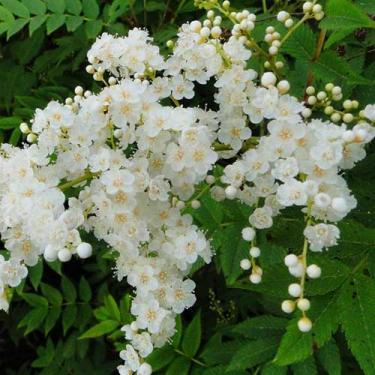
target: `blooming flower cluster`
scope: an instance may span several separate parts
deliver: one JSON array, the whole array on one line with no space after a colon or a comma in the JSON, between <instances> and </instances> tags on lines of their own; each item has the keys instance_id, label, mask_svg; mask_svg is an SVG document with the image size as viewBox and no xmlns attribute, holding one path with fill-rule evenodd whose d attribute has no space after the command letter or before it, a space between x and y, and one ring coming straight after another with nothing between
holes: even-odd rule
<instances>
[{"instance_id":1,"label":"blooming flower cluster","mask_svg":"<svg viewBox=\"0 0 375 375\"><path fill-rule=\"evenodd\" d=\"M351 168L366 155L364 146L374 138L374 106L368 106L356 116L350 113L341 123L310 118L312 111L309 107L320 101L327 109L332 100L340 100L342 96L340 88L329 85L312 100L315 88L308 88L309 101L302 103L288 93L288 80L278 80L272 69L282 69L282 62L264 64L267 70L261 77L246 65L252 54L251 32L257 17L247 11L230 12L227 0L218 9L234 23L230 36L223 36L220 17L209 10L205 22L195 21L181 26L176 41L167 43L174 50L168 58L163 58L146 30L132 29L125 38L102 34L88 52L89 65L86 70L106 86L96 95L77 86L74 98L68 98L65 104L53 101L44 109L37 110L31 124L20 124L30 145L19 148L4 144L0 150L0 233L9 254L8 260L0 256L0 307L7 310L6 288L17 286L27 274L27 266L34 266L42 254L47 261L69 261L74 254L85 259L93 253L91 245L81 240L81 231L91 232L117 255L115 271L118 280L125 278L134 289L135 297L130 308L135 320L122 328L128 344L120 354L125 363L118 368L121 375L150 375L153 369L144 361L155 347L162 347L175 333L175 317L195 303L194 282L187 277L191 268L199 257L209 264L212 254L209 241L185 211L185 206L200 207L195 195L195 186L204 181L211 186L211 194L217 200L238 199L254 208L249 218L250 226L243 229L242 237L251 243L248 259L241 260L241 268L251 271L250 282L260 283L263 272L256 259L262 254L256 244L256 231L271 227L275 218L285 207L300 206L306 217L305 244L301 256L290 254L285 258L286 267L300 282L289 285L289 294L296 299L283 301L282 310L291 313L296 306L304 313L298 324L302 332L311 329L311 322L304 314L311 304L304 296L303 286L306 277L320 277L320 267L306 264L307 250L320 251L336 244L340 234L334 223L342 219L357 205L342 175L342 171ZM211 80L215 81L215 110L188 104L195 95L196 84L207 84ZM277 55L282 39L269 28L270 57ZM209 173L220 159L228 159L220 181ZM304 11L308 18L319 18L323 11L315 3ZM288 13L277 17L291 28L293 23ZM351 102L348 111L359 107L355 102Z\"/></svg>"}]
</instances>

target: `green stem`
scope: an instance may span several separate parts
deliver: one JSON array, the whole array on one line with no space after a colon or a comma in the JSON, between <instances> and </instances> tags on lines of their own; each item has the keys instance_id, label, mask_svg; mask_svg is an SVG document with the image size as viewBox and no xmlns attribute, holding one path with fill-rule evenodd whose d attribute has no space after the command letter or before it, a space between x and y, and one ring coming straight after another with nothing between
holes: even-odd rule
<instances>
[{"instance_id":1,"label":"green stem","mask_svg":"<svg viewBox=\"0 0 375 375\"><path fill-rule=\"evenodd\" d=\"M285 35L280 42L282 46L285 42L293 33L295 31L307 20L311 18L312 17L308 14L305 15L305 16L292 27L291 27Z\"/></svg>"},{"instance_id":2,"label":"green stem","mask_svg":"<svg viewBox=\"0 0 375 375\"><path fill-rule=\"evenodd\" d=\"M178 16L179 13L184 5L186 0L181 0L176 10L176 11L171 19L170 23L173 24Z\"/></svg>"},{"instance_id":3,"label":"green stem","mask_svg":"<svg viewBox=\"0 0 375 375\"><path fill-rule=\"evenodd\" d=\"M263 13L267 13L267 7L266 0L262 0Z\"/></svg>"},{"instance_id":4,"label":"green stem","mask_svg":"<svg viewBox=\"0 0 375 375\"><path fill-rule=\"evenodd\" d=\"M85 174L75 179L59 185L58 184L58 188L62 191L64 191L80 183L97 176L101 174L99 172L97 173L88 172Z\"/></svg>"},{"instance_id":5,"label":"green stem","mask_svg":"<svg viewBox=\"0 0 375 375\"><path fill-rule=\"evenodd\" d=\"M180 350L178 349L174 349L175 352L187 358L193 362L194 363L202 367L206 367L208 366L204 363L194 358L189 357L189 356Z\"/></svg>"}]
</instances>

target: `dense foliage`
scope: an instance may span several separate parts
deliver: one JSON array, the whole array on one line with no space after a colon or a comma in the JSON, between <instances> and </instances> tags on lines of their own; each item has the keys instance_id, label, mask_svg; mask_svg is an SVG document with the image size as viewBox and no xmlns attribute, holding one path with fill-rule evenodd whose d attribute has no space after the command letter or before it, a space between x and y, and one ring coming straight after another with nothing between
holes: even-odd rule
<instances>
[{"instance_id":1,"label":"dense foliage","mask_svg":"<svg viewBox=\"0 0 375 375\"><path fill-rule=\"evenodd\" d=\"M322 277L307 282L306 288L312 307L308 314L314 324L310 333L299 332L296 323L300 316L297 311L293 318L281 312L280 303L288 297L288 285L294 280L283 264L287 253L299 253L303 245L304 217L297 208L288 208L282 217L275 218L273 227L259 232L256 244L263 250L259 262L263 269L262 283L252 285L239 266L241 259L247 257L249 245L239 234L247 226L250 208L236 200L227 199L219 204L210 196L208 184L202 182L197 193L201 207L186 209L211 240L216 255L211 265L195 264L190 274L197 285L197 303L177 319L177 331L171 344L154 351L148 359L156 373L165 374L241 375L251 373L272 374L375 373L375 201L372 192L375 181L375 148L371 143L367 148L367 157L344 176L358 201L358 206L339 225L341 236L338 245L322 253L308 253L309 263L317 263L322 269ZM16 145L22 142L19 122L31 119L36 108L44 108L51 98L61 101L73 94L77 84L98 93L100 87L88 74L84 74L87 50L102 31L124 36L134 26L147 26L164 55L169 52L165 42L174 38L180 23L206 16L205 12L194 7L193 1L167 2L150 1L42 0L0 0L0 31L2 40L0 66L3 75L0 84L0 118L1 140ZM12 291L9 313L1 312L0 365L5 374L104 374L112 373L120 363L117 353L125 347L124 333L119 329L133 320L130 314L132 291L125 281L119 283L112 277L113 257L91 234L86 240L94 245L94 257L85 260L75 259L66 264L39 261L37 265L29 268L29 278ZM375 23L370 16L375 13L375 3L371 0L330 0L322 3L326 17L318 24L314 19L299 27L280 50L284 66L282 73L290 81L292 95L306 100L305 88L311 84L321 91L329 81L342 87L343 97L355 99L364 107L375 100L375 65L374 61ZM279 10L286 10L298 21L301 17L302 2L232 1L232 7L240 10L247 8L258 15L254 39L263 46L264 29L271 25L284 36L288 30L275 18ZM197 86L198 98L214 107L213 90ZM263 71L264 58L249 59L250 68ZM224 161L214 170L217 177L221 175L228 161Z\"/></svg>"}]
</instances>

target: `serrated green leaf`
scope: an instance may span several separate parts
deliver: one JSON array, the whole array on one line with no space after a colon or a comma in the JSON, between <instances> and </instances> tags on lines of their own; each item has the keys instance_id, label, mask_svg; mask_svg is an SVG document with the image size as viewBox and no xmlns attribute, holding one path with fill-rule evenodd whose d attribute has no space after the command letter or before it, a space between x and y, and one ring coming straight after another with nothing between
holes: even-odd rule
<instances>
[{"instance_id":1,"label":"serrated green leaf","mask_svg":"<svg viewBox=\"0 0 375 375\"><path fill-rule=\"evenodd\" d=\"M265 338L259 339L255 341L251 341L246 344L238 351L234 355L227 369L227 371L246 369L251 368L272 358L276 351L279 343L279 337L271 337L269 338Z\"/></svg>"},{"instance_id":2,"label":"serrated green leaf","mask_svg":"<svg viewBox=\"0 0 375 375\"><path fill-rule=\"evenodd\" d=\"M183 332L183 329L181 315L177 315L176 319L175 333L172 338L172 345L174 348L178 348L181 341L182 336Z\"/></svg>"},{"instance_id":3,"label":"serrated green leaf","mask_svg":"<svg viewBox=\"0 0 375 375\"><path fill-rule=\"evenodd\" d=\"M309 26L305 25L301 25L289 38L282 46L281 51L286 53L297 59L305 60L309 61L313 59L315 48L316 38L313 32Z\"/></svg>"},{"instance_id":4,"label":"serrated green leaf","mask_svg":"<svg viewBox=\"0 0 375 375\"><path fill-rule=\"evenodd\" d=\"M31 283L35 290L37 289L41 281L43 273L43 263L40 259L39 261L35 266L31 267L29 267L28 271L29 271L28 275L30 279Z\"/></svg>"},{"instance_id":5,"label":"serrated green leaf","mask_svg":"<svg viewBox=\"0 0 375 375\"><path fill-rule=\"evenodd\" d=\"M74 285L69 279L64 276L62 279L61 283L61 287L63 292L64 297L66 301L71 303L75 302L77 297L77 293L76 289Z\"/></svg>"},{"instance_id":6,"label":"serrated green leaf","mask_svg":"<svg viewBox=\"0 0 375 375\"><path fill-rule=\"evenodd\" d=\"M45 298L36 294L30 293L23 293L21 296L28 304L35 307L39 307L43 306L47 307L48 305L48 300Z\"/></svg>"},{"instance_id":7,"label":"serrated green leaf","mask_svg":"<svg viewBox=\"0 0 375 375\"><path fill-rule=\"evenodd\" d=\"M375 28L375 22L370 18L367 15L361 8L357 6L352 2L348 0L329 0L327 5L325 9L326 16L320 23L320 27L326 29L336 29L359 28L363 27L368 28Z\"/></svg>"},{"instance_id":8,"label":"serrated green leaf","mask_svg":"<svg viewBox=\"0 0 375 375\"><path fill-rule=\"evenodd\" d=\"M26 335L30 333L40 327L44 320L48 312L48 310L47 306L40 306L30 311L20 322L18 326L19 327L26 327L25 334Z\"/></svg>"},{"instance_id":9,"label":"serrated green leaf","mask_svg":"<svg viewBox=\"0 0 375 375\"><path fill-rule=\"evenodd\" d=\"M82 2L79 0L65 0L66 6L67 11L72 14L74 15L78 15L81 13L82 9Z\"/></svg>"},{"instance_id":10,"label":"serrated green leaf","mask_svg":"<svg viewBox=\"0 0 375 375\"><path fill-rule=\"evenodd\" d=\"M97 0L83 0L82 2L83 12L86 17L94 20L95 19L98 17L100 11L99 6L97 2Z\"/></svg>"},{"instance_id":11,"label":"serrated green leaf","mask_svg":"<svg viewBox=\"0 0 375 375\"><path fill-rule=\"evenodd\" d=\"M79 339L86 339L99 337L107 334L111 333L119 327L119 322L111 320L107 320L102 322L101 322L96 325L92 327L80 336Z\"/></svg>"},{"instance_id":12,"label":"serrated green leaf","mask_svg":"<svg viewBox=\"0 0 375 375\"><path fill-rule=\"evenodd\" d=\"M48 9L52 11L54 13L60 14L64 13L65 9L65 1L63 0L46 0L47 5Z\"/></svg>"},{"instance_id":13,"label":"serrated green leaf","mask_svg":"<svg viewBox=\"0 0 375 375\"><path fill-rule=\"evenodd\" d=\"M340 355L338 347L334 339L329 340L317 353L317 357L320 363L329 375L341 375L342 372Z\"/></svg>"},{"instance_id":14,"label":"serrated green leaf","mask_svg":"<svg viewBox=\"0 0 375 375\"><path fill-rule=\"evenodd\" d=\"M275 365L271 363L268 364L262 368L261 375L286 375L287 373L287 367L283 367Z\"/></svg>"},{"instance_id":15,"label":"serrated green leaf","mask_svg":"<svg viewBox=\"0 0 375 375\"><path fill-rule=\"evenodd\" d=\"M65 335L68 330L72 327L75 322L77 315L77 306L74 304L70 304L72 305L67 305L63 312L62 317L63 330L64 334Z\"/></svg>"},{"instance_id":16,"label":"serrated green leaf","mask_svg":"<svg viewBox=\"0 0 375 375\"><path fill-rule=\"evenodd\" d=\"M59 290L47 284L43 283L42 282L41 287L42 293L48 300L52 305L56 305L60 306L62 303L63 299L62 295Z\"/></svg>"},{"instance_id":17,"label":"serrated green leaf","mask_svg":"<svg viewBox=\"0 0 375 375\"><path fill-rule=\"evenodd\" d=\"M76 30L83 22L83 18L79 16L73 16L69 15L67 16L66 17L65 22L67 30L67 31L72 32Z\"/></svg>"},{"instance_id":18,"label":"serrated green leaf","mask_svg":"<svg viewBox=\"0 0 375 375\"><path fill-rule=\"evenodd\" d=\"M52 306L48 313L46 318L45 321L45 336L49 335L48 334L51 330L56 324L61 314L61 306L55 305L57 306Z\"/></svg>"},{"instance_id":19,"label":"serrated green leaf","mask_svg":"<svg viewBox=\"0 0 375 375\"><path fill-rule=\"evenodd\" d=\"M89 302L90 301L92 297L92 293L90 285L84 276L82 276L80 280L79 287L79 296L81 300L85 302Z\"/></svg>"},{"instance_id":20,"label":"serrated green leaf","mask_svg":"<svg viewBox=\"0 0 375 375\"><path fill-rule=\"evenodd\" d=\"M157 349L156 349L148 356L146 360L152 367L153 371L158 371L164 368L172 362L176 355L176 353L173 348L169 345L165 345L164 347Z\"/></svg>"},{"instance_id":21,"label":"serrated green leaf","mask_svg":"<svg viewBox=\"0 0 375 375\"><path fill-rule=\"evenodd\" d=\"M232 327L231 332L242 335L248 338L258 338L281 335L285 330L289 319L268 315L260 316L248 319L238 324L233 328Z\"/></svg>"},{"instance_id":22,"label":"serrated green leaf","mask_svg":"<svg viewBox=\"0 0 375 375\"><path fill-rule=\"evenodd\" d=\"M283 336L279 347L276 355L273 362L277 365L283 366L298 362L308 357L312 354L313 346L313 340L311 332L306 333L302 332L298 329L297 322L298 319L294 319L290 321L288 326L287 331Z\"/></svg>"},{"instance_id":23,"label":"serrated green leaf","mask_svg":"<svg viewBox=\"0 0 375 375\"><path fill-rule=\"evenodd\" d=\"M9 139L9 143L14 146L18 145L20 139L22 134L19 128L18 127L13 130Z\"/></svg>"},{"instance_id":24,"label":"serrated green leaf","mask_svg":"<svg viewBox=\"0 0 375 375\"><path fill-rule=\"evenodd\" d=\"M105 305L111 319L116 321L121 322L121 316L119 308L116 302L112 296L111 295L107 295L105 299Z\"/></svg>"},{"instance_id":25,"label":"serrated green leaf","mask_svg":"<svg viewBox=\"0 0 375 375\"><path fill-rule=\"evenodd\" d=\"M187 355L192 358L195 356L199 349L201 341L201 315L199 311L194 317L190 324L187 327L184 334L182 342L182 346L183 352Z\"/></svg>"},{"instance_id":26,"label":"serrated green leaf","mask_svg":"<svg viewBox=\"0 0 375 375\"><path fill-rule=\"evenodd\" d=\"M0 3L7 9L15 15L22 18L28 18L30 15L28 8L20 2L16 0L0 0Z\"/></svg>"},{"instance_id":27,"label":"serrated green leaf","mask_svg":"<svg viewBox=\"0 0 375 375\"><path fill-rule=\"evenodd\" d=\"M109 9L109 22L111 23L115 22L117 18L121 16L129 10L130 6L129 1L127 0L114 0L111 5Z\"/></svg>"},{"instance_id":28,"label":"serrated green leaf","mask_svg":"<svg viewBox=\"0 0 375 375\"><path fill-rule=\"evenodd\" d=\"M47 19L47 15L39 15L37 16L32 18L29 24L29 34L30 36L34 34L33 33L43 25Z\"/></svg>"},{"instance_id":29,"label":"serrated green leaf","mask_svg":"<svg viewBox=\"0 0 375 375\"><path fill-rule=\"evenodd\" d=\"M7 25L8 28L12 22L14 22L15 19L13 15L8 9L3 6L0 5L0 20L5 21Z\"/></svg>"},{"instance_id":30,"label":"serrated green leaf","mask_svg":"<svg viewBox=\"0 0 375 375\"><path fill-rule=\"evenodd\" d=\"M65 15L61 14L53 14L49 16L46 23L47 31L48 36L50 34L59 28L64 25L65 21Z\"/></svg>"},{"instance_id":31,"label":"serrated green leaf","mask_svg":"<svg viewBox=\"0 0 375 375\"><path fill-rule=\"evenodd\" d=\"M340 41L355 31L355 29L347 28L349 29L342 29L334 31L330 34L327 40L324 45L324 49L328 49L329 48L336 43Z\"/></svg>"},{"instance_id":32,"label":"serrated green leaf","mask_svg":"<svg viewBox=\"0 0 375 375\"><path fill-rule=\"evenodd\" d=\"M102 20L89 20L91 21L87 21L84 26L85 27L85 31L88 38L89 39L95 39L100 32L103 26L103 24Z\"/></svg>"},{"instance_id":33,"label":"serrated green leaf","mask_svg":"<svg viewBox=\"0 0 375 375\"><path fill-rule=\"evenodd\" d=\"M293 374L294 375L307 375L305 374L313 375L317 375L318 373L314 357L310 356L312 357L307 358L303 361L297 363L292 366Z\"/></svg>"},{"instance_id":34,"label":"serrated green leaf","mask_svg":"<svg viewBox=\"0 0 375 375\"><path fill-rule=\"evenodd\" d=\"M374 318L375 304L375 284L373 280L367 277L358 274L351 282L346 283L342 290L338 300L340 308L340 315L342 325L349 347L365 374L375 374L375 322Z\"/></svg>"},{"instance_id":35,"label":"serrated green leaf","mask_svg":"<svg viewBox=\"0 0 375 375\"><path fill-rule=\"evenodd\" d=\"M41 15L45 14L46 10L46 6L44 2L40 0L22 0L23 5L24 4L31 14L37 15Z\"/></svg>"},{"instance_id":36,"label":"serrated green leaf","mask_svg":"<svg viewBox=\"0 0 375 375\"><path fill-rule=\"evenodd\" d=\"M174 375L178 374L179 375L189 375L190 363L188 359L184 357L177 357L171 364L168 368L165 374L166 375Z\"/></svg>"},{"instance_id":37,"label":"serrated green leaf","mask_svg":"<svg viewBox=\"0 0 375 375\"><path fill-rule=\"evenodd\" d=\"M18 32L27 24L28 24L28 20L26 19L18 18L20 19L16 19L7 29L7 39L9 39Z\"/></svg>"}]
</instances>

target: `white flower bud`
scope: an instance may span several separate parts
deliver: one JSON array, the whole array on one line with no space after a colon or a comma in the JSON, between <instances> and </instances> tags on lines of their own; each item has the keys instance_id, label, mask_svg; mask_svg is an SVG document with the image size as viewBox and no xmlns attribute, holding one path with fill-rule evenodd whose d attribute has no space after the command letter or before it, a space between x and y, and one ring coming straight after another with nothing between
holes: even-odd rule
<instances>
[{"instance_id":1,"label":"white flower bud","mask_svg":"<svg viewBox=\"0 0 375 375\"><path fill-rule=\"evenodd\" d=\"M337 86L334 86L332 89L332 94L334 95L338 95L342 93L342 91L341 87Z\"/></svg>"},{"instance_id":2,"label":"white flower bud","mask_svg":"<svg viewBox=\"0 0 375 375\"><path fill-rule=\"evenodd\" d=\"M21 132L24 134L26 134L30 133L30 129L27 123L23 122L22 122L19 127Z\"/></svg>"},{"instance_id":3,"label":"white flower bud","mask_svg":"<svg viewBox=\"0 0 375 375\"><path fill-rule=\"evenodd\" d=\"M245 270L249 270L251 267L251 263L249 259L243 259L240 261L240 265L241 269Z\"/></svg>"},{"instance_id":4,"label":"white flower bud","mask_svg":"<svg viewBox=\"0 0 375 375\"><path fill-rule=\"evenodd\" d=\"M286 20L284 24L285 27L287 28L291 28L293 26L294 22L292 18L290 18Z\"/></svg>"},{"instance_id":5,"label":"white flower bud","mask_svg":"<svg viewBox=\"0 0 375 375\"><path fill-rule=\"evenodd\" d=\"M68 249L64 248L65 249L59 250L57 255L59 260L62 262L67 262L71 260L72 256L72 254Z\"/></svg>"},{"instance_id":6,"label":"white flower bud","mask_svg":"<svg viewBox=\"0 0 375 375\"><path fill-rule=\"evenodd\" d=\"M92 65L88 65L87 67L86 65L86 72L89 74L93 74L95 73L95 69Z\"/></svg>"},{"instance_id":7,"label":"white flower bud","mask_svg":"<svg viewBox=\"0 0 375 375\"><path fill-rule=\"evenodd\" d=\"M242 238L246 241L252 241L255 237L256 232L255 231L252 227L245 227L244 229L243 227L241 234L242 234Z\"/></svg>"},{"instance_id":8,"label":"white flower bud","mask_svg":"<svg viewBox=\"0 0 375 375\"><path fill-rule=\"evenodd\" d=\"M211 32L211 30L207 27L203 27L200 31L200 35L204 38L208 38L210 36Z\"/></svg>"},{"instance_id":9,"label":"white flower bud","mask_svg":"<svg viewBox=\"0 0 375 375\"><path fill-rule=\"evenodd\" d=\"M332 122L336 122L335 123L340 121L341 119L341 117L339 113L333 113L330 118Z\"/></svg>"},{"instance_id":10,"label":"white flower bud","mask_svg":"<svg viewBox=\"0 0 375 375\"><path fill-rule=\"evenodd\" d=\"M213 18L215 14L213 10L208 10L207 14L207 18L211 19L212 18Z\"/></svg>"},{"instance_id":11,"label":"white flower bud","mask_svg":"<svg viewBox=\"0 0 375 375\"><path fill-rule=\"evenodd\" d=\"M319 93L318 91L317 98L319 100L324 100L327 96L326 92L322 91L320 91Z\"/></svg>"},{"instance_id":12,"label":"white flower bud","mask_svg":"<svg viewBox=\"0 0 375 375\"><path fill-rule=\"evenodd\" d=\"M210 20L206 19L205 21L204 19L203 26L210 28L212 26L212 22Z\"/></svg>"},{"instance_id":13,"label":"white flower bud","mask_svg":"<svg viewBox=\"0 0 375 375\"><path fill-rule=\"evenodd\" d=\"M284 300L281 305L281 307L282 311L288 314L292 313L295 309L295 302L291 300Z\"/></svg>"},{"instance_id":14,"label":"white flower bud","mask_svg":"<svg viewBox=\"0 0 375 375\"><path fill-rule=\"evenodd\" d=\"M310 301L308 299L304 298L298 300L297 305L298 309L302 311L306 311L310 309Z\"/></svg>"},{"instance_id":15,"label":"white flower bud","mask_svg":"<svg viewBox=\"0 0 375 375\"><path fill-rule=\"evenodd\" d=\"M261 84L265 87L271 87L275 85L277 79L276 78L275 74L271 72L266 72L262 75L261 80Z\"/></svg>"},{"instance_id":16,"label":"white flower bud","mask_svg":"<svg viewBox=\"0 0 375 375\"><path fill-rule=\"evenodd\" d=\"M202 27L201 22L197 20L195 20L190 23L190 29L192 32L199 33Z\"/></svg>"},{"instance_id":17,"label":"white flower bud","mask_svg":"<svg viewBox=\"0 0 375 375\"><path fill-rule=\"evenodd\" d=\"M315 4L312 9L312 12L315 13L320 13L322 10L322 6L319 4Z\"/></svg>"},{"instance_id":18,"label":"white flower bud","mask_svg":"<svg viewBox=\"0 0 375 375\"><path fill-rule=\"evenodd\" d=\"M302 276L304 272L304 267L302 263L301 262L297 262L299 263L295 266L293 267L288 267L288 270L291 275L298 278Z\"/></svg>"},{"instance_id":19,"label":"white flower bud","mask_svg":"<svg viewBox=\"0 0 375 375\"><path fill-rule=\"evenodd\" d=\"M325 89L327 92L331 92L334 87L333 83L328 83L325 85Z\"/></svg>"},{"instance_id":20,"label":"white flower bud","mask_svg":"<svg viewBox=\"0 0 375 375\"><path fill-rule=\"evenodd\" d=\"M284 264L288 267L295 267L299 262L298 257L294 254L288 254L284 259Z\"/></svg>"},{"instance_id":21,"label":"white flower bud","mask_svg":"<svg viewBox=\"0 0 375 375\"><path fill-rule=\"evenodd\" d=\"M114 85L118 82L117 81L115 77L109 77L108 81L109 85L113 86Z\"/></svg>"},{"instance_id":22,"label":"white flower bud","mask_svg":"<svg viewBox=\"0 0 375 375\"><path fill-rule=\"evenodd\" d=\"M47 245L44 251L44 254L43 254L46 261L51 262L57 260L57 256L58 252L55 248L50 245Z\"/></svg>"},{"instance_id":23,"label":"white flower bud","mask_svg":"<svg viewBox=\"0 0 375 375\"><path fill-rule=\"evenodd\" d=\"M350 113L346 113L345 115L344 113L343 120L346 123L350 123L354 120L354 116Z\"/></svg>"},{"instance_id":24,"label":"white flower bud","mask_svg":"<svg viewBox=\"0 0 375 375\"><path fill-rule=\"evenodd\" d=\"M171 49L172 48L174 47L174 43L173 40L169 40L166 42L166 46Z\"/></svg>"},{"instance_id":25,"label":"white flower bud","mask_svg":"<svg viewBox=\"0 0 375 375\"><path fill-rule=\"evenodd\" d=\"M304 108L301 113L304 118L309 118L312 114L312 112L310 108Z\"/></svg>"},{"instance_id":26,"label":"white flower bud","mask_svg":"<svg viewBox=\"0 0 375 375\"><path fill-rule=\"evenodd\" d=\"M306 270L308 277L312 279L319 278L321 275L321 268L318 266L314 264L312 264L308 266Z\"/></svg>"},{"instance_id":27,"label":"white flower bud","mask_svg":"<svg viewBox=\"0 0 375 375\"><path fill-rule=\"evenodd\" d=\"M277 15L277 20L280 22L285 22L289 17L290 19L290 14L288 12L284 11L280 11Z\"/></svg>"},{"instance_id":28,"label":"white flower bud","mask_svg":"<svg viewBox=\"0 0 375 375\"><path fill-rule=\"evenodd\" d=\"M312 86L310 86L306 88L306 94L309 95L314 95L315 91L315 88Z\"/></svg>"},{"instance_id":29,"label":"white flower bud","mask_svg":"<svg viewBox=\"0 0 375 375\"><path fill-rule=\"evenodd\" d=\"M78 87L75 87L74 91L76 95L81 96L83 95L84 89L80 86L76 86Z\"/></svg>"},{"instance_id":30,"label":"white flower bud","mask_svg":"<svg viewBox=\"0 0 375 375\"><path fill-rule=\"evenodd\" d=\"M302 291L302 289L300 285L296 283L293 283L289 285L288 289L288 293L293 297L299 297L301 295Z\"/></svg>"},{"instance_id":31,"label":"white flower bud","mask_svg":"<svg viewBox=\"0 0 375 375\"><path fill-rule=\"evenodd\" d=\"M266 33L270 33L270 34L274 32L275 30L276 29L272 26L268 26L266 29Z\"/></svg>"},{"instance_id":32,"label":"white flower bud","mask_svg":"<svg viewBox=\"0 0 375 375\"><path fill-rule=\"evenodd\" d=\"M226 0L225 0L222 5L224 9L228 9L230 6L230 1Z\"/></svg>"},{"instance_id":33,"label":"white flower bud","mask_svg":"<svg viewBox=\"0 0 375 375\"><path fill-rule=\"evenodd\" d=\"M257 247L251 247L249 252L251 257L255 258L259 257L261 253L260 249Z\"/></svg>"},{"instance_id":34,"label":"white flower bud","mask_svg":"<svg viewBox=\"0 0 375 375\"><path fill-rule=\"evenodd\" d=\"M237 193L237 189L233 186L229 185L230 186L227 186L225 190L225 194L228 199L233 199L235 198Z\"/></svg>"},{"instance_id":35,"label":"white flower bud","mask_svg":"<svg viewBox=\"0 0 375 375\"><path fill-rule=\"evenodd\" d=\"M284 63L282 61L278 61L275 63L275 67L278 69L282 69L284 67Z\"/></svg>"},{"instance_id":36,"label":"white flower bud","mask_svg":"<svg viewBox=\"0 0 375 375\"><path fill-rule=\"evenodd\" d=\"M308 332L310 331L312 327L312 323L310 319L306 317L302 317L298 322L298 327L301 332Z\"/></svg>"},{"instance_id":37,"label":"white flower bud","mask_svg":"<svg viewBox=\"0 0 375 375\"><path fill-rule=\"evenodd\" d=\"M313 7L313 3L309 1L305 2L303 5L303 9L304 13L308 13L311 12L311 11Z\"/></svg>"},{"instance_id":38,"label":"white flower bud","mask_svg":"<svg viewBox=\"0 0 375 375\"><path fill-rule=\"evenodd\" d=\"M311 105L315 105L317 103L317 99L316 96L309 96L307 100L308 104Z\"/></svg>"},{"instance_id":39,"label":"white flower bud","mask_svg":"<svg viewBox=\"0 0 375 375\"><path fill-rule=\"evenodd\" d=\"M343 108L347 110L353 109L352 108L352 101L350 100L345 100L343 103Z\"/></svg>"},{"instance_id":40,"label":"white flower bud","mask_svg":"<svg viewBox=\"0 0 375 375\"><path fill-rule=\"evenodd\" d=\"M288 92L290 89L290 85L288 81L286 80L282 80L277 84L278 92L279 90L280 94L284 94Z\"/></svg>"},{"instance_id":41,"label":"white flower bud","mask_svg":"<svg viewBox=\"0 0 375 375\"><path fill-rule=\"evenodd\" d=\"M93 251L91 244L84 242L83 242L78 245L76 250L79 257L83 259L89 258L92 254L92 249Z\"/></svg>"},{"instance_id":42,"label":"white flower bud","mask_svg":"<svg viewBox=\"0 0 375 375\"><path fill-rule=\"evenodd\" d=\"M145 362L141 364L137 371L137 375L151 375L152 373L152 369L151 365Z\"/></svg>"},{"instance_id":43,"label":"white flower bud","mask_svg":"<svg viewBox=\"0 0 375 375\"><path fill-rule=\"evenodd\" d=\"M278 52L278 48L275 46L271 46L268 51L271 56L273 56L277 54Z\"/></svg>"},{"instance_id":44,"label":"white flower bud","mask_svg":"<svg viewBox=\"0 0 375 375\"><path fill-rule=\"evenodd\" d=\"M34 143L37 139L37 135L33 133L29 133L26 138L27 142L30 143Z\"/></svg>"},{"instance_id":45,"label":"white flower bud","mask_svg":"<svg viewBox=\"0 0 375 375\"><path fill-rule=\"evenodd\" d=\"M252 273L249 278L250 282L254 284L259 284L261 282L262 278L262 276L260 274L256 273Z\"/></svg>"},{"instance_id":46,"label":"white flower bud","mask_svg":"<svg viewBox=\"0 0 375 375\"><path fill-rule=\"evenodd\" d=\"M191 203L191 207L194 209L199 209L201 206L201 204L199 200L193 200Z\"/></svg>"},{"instance_id":47,"label":"white flower bud","mask_svg":"<svg viewBox=\"0 0 375 375\"><path fill-rule=\"evenodd\" d=\"M221 28L218 26L214 26L211 30L211 36L214 38L219 38L222 32Z\"/></svg>"},{"instance_id":48,"label":"white flower bud","mask_svg":"<svg viewBox=\"0 0 375 375\"><path fill-rule=\"evenodd\" d=\"M325 106L324 113L329 116L333 114L334 110L335 109L331 106L327 106L326 108Z\"/></svg>"}]
</instances>

